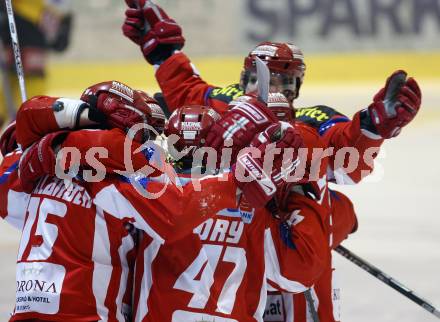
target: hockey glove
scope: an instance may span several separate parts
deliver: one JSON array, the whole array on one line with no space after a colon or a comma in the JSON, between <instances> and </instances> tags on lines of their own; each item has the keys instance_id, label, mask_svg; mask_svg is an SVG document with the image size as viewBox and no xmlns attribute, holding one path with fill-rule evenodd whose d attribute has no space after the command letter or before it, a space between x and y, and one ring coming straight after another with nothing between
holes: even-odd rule
<instances>
[{"instance_id":1,"label":"hockey glove","mask_svg":"<svg viewBox=\"0 0 440 322\"><path fill-rule=\"evenodd\" d=\"M385 87L380 90L375 96L371 105L365 110L361 112L361 128L378 135L382 138L387 139L397 136L401 132L401 128L405 126L414 119L421 105L421 91L415 79L411 78L406 79L407 75L406 71L398 70L387 79Z\"/></svg>"},{"instance_id":2,"label":"hockey glove","mask_svg":"<svg viewBox=\"0 0 440 322\"><path fill-rule=\"evenodd\" d=\"M69 131L59 131L47 135L27 149L21 156L19 164L19 174L20 182L24 191L28 193L31 193L35 186L35 185L40 178L46 175L54 176L55 174L56 156L55 149L64 139Z\"/></svg>"},{"instance_id":3,"label":"hockey glove","mask_svg":"<svg viewBox=\"0 0 440 322\"><path fill-rule=\"evenodd\" d=\"M162 8L148 0L141 0L137 1L131 0L125 0L129 7L125 13L126 18L122 27L123 34L135 43L139 45L146 60L152 65L161 63L170 57L176 50L180 50L184 45L185 40L182 34L182 29L174 20L170 18Z\"/></svg>"},{"instance_id":4,"label":"hockey glove","mask_svg":"<svg viewBox=\"0 0 440 322\"><path fill-rule=\"evenodd\" d=\"M255 207L263 207L272 199L277 191L285 182L286 177L292 173L296 168L298 164L298 149L303 147L303 142L298 132L291 126L284 126L281 122L268 127L263 133L257 135L252 141L250 147L254 148L254 153L249 152L238 156L236 165L233 167L235 172L235 179L238 186L242 191L248 201ZM294 148L291 157L284 157L287 148ZM248 174L250 177L244 178L242 174ZM288 161L284 165L282 161Z\"/></svg>"},{"instance_id":5,"label":"hockey glove","mask_svg":"<svg viewBox=\"0 0 440 322\"><path fill-rule=\"evenodd\" d=\"M232 162L234 162L239 151L250 144L255 135L265 130L270 125L274 123L278 123L278 119L267 107L264 103L260 101L254 96L246 95L231 103L229 112L224 115L222 119L212 126L206 138L206 146L211 147L220 152L225 143L229 141L232 151Z\"/></svg>"}]
</instances>

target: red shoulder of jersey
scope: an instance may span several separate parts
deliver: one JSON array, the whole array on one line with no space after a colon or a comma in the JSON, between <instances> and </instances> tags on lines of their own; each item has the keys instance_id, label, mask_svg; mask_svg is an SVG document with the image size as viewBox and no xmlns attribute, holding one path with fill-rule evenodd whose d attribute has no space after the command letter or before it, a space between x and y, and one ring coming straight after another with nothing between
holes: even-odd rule
<instances>
[{"instance_id":1,"label":"red shoulder of jersey","mask_svg":"<svg viewBox=\"0 0 440 322\"><path fill-rule=\"evenodd\" d=\"M227 110L228 104L230 100L241 92L237 85L233 85L223 88L219 88L209 84L201 78L195 67L186 55L181 52L173 55L162 64L160 66L156 73L156 77L170 112L185 105L209 105L222 115Z\"/></svg>"},{"instance_id":2,"label":"red shoulder of jersey","mask_svg":"<svg viewBox=\"0 0 440 322\"><path fill-rule=\"evenodd\" d=\"M27 202L29 197L29 194L24 193L21 187L18 175L18 165L21 154L21 151L17 150L6 155L2 161L0 167L0 216L10 224L20 230L23 226L26 213Z\"/></svg>"}]
</instances>

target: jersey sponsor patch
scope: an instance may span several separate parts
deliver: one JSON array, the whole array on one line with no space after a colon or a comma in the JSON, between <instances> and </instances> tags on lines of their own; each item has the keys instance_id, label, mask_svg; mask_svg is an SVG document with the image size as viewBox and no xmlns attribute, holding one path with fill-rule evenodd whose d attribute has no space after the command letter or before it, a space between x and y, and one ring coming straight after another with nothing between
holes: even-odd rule
<instances>
[{"instance_id":1,"label":"jersey sponsor patch","mask_svg":"<svg viewBox=\"0 0 440 322\"><path fill-rule=\"evenodd\" d=\"M64 267L56 264L40 262L22 262L17 264L16 277L16 300L15 313L35 312L45 314L54 314L58 313L60 305L60 297L66 272Z\"/></svg>"},{"instance_id":2,"label":"jersey sponsor patch","mask_svg":"<svg viewBox=\"0 0 440 322\"><path fill-rule=\"evenodd\" d=\"M239 207L239 211L243 222L249 224L251 223L254 217L255 208L252 207L251 204L244 200L241 200Z\"/></svg>"},{"instance_id":3,"label":"jersey sponsor patch","mask_svg":"<svg viewBox=\"0 0 440 322\"><path fill-rule=\"evenodd\" d=\"M241 218L243 222L247 224L251 223L254 217L254 210L253 208L251 209L242 208L238 209L224 209L218 212L217 215L220 216L235 218Z\"/></svg>"},{"instance_id":4,"label":"jersey sponsor patch","mask_svg":"<svg viewBox=\"0 0 440 322\"><path fill-rule=\"evenodd\" d=\"M268 294L266 304L265 312L263 317L265 322L284 322L285 320L284 307L284 303L283 298L281 294Z\"/></svg>"},{"instance_id":5,"label":"jersey sponsor patch","mask_svg":"<svg viewBox=\"0 0 440 322\"><path fill-rule=\"evenodd\" d=\"M309 125L318 130L320 135L323 135L326 131L337 123L341 122L345 122L349 121L349 118L330 107L322 105L318 105L316 106L296 109L295 113L296 119L304 123Z\"/></svg>"},{"instance_id":6,"label":"jersey sponsor patch","mask_svg":"<svg viewBox=\"0 0 440 322\"><path fill-rule=\"evenodd\" d=\"M235 84L220 88L215 88L210 91L207 98L210 99L219 100L223 102L228 103L237 98L243 95L244 95L244 91L239 87L239 84Z\"/></svg>"}]
</instances>

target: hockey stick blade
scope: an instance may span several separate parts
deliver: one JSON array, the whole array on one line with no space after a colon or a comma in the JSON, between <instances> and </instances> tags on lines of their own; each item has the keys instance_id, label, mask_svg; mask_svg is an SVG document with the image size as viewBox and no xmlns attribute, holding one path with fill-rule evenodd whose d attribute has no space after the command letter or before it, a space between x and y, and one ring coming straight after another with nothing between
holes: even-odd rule
<instances>
[{"instance_id":1,"label":"hockey stick blade","mask_svg":"<svg viewBox=\"0 0 440 322\"><path fill-rule=\"evenodd\" d=\"M435 316L440 319L440 311L431 304L426 300L418 295L407 287L402 284L385 273L378 268L358 256L343 246L341 245L337 247L336 246L335 251L350 261L375 277L392 288L397 291Z\"/></svg>"},{"instance_id":2,"label":"hockey stick blade","mask_svg":"<svg viewBox=\"0 0 440 322\"><path fill-rule=\"evenodd\" d=\"M265 63L258 57L256 57L256 61L257 79L258 84L257 89L259 98L267 105L269 93L270 79L270 73L269 69Z\"/></svg>"},{"instance_id":3,"label":"hockey stick blade","mask_svg":"<svg viewBox=\"0 0 440 322\"><path fill-rule=\"evenodd\" d=\"M385 109L388 115L392 117L396 116L396 112L395 108L398 103L398 94L403 86L404 86L406 81L407 73L402 71L395 73L391 78L387 90L385 94L384 103Z\"/></svg>"}]
</instances>

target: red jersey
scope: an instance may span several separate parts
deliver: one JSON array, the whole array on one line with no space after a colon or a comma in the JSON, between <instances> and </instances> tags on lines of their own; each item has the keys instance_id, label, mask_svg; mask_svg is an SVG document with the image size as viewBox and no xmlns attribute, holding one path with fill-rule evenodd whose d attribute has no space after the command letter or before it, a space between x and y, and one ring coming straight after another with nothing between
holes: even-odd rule
<instances>
[{"instance_id":1,"label":"red jersey","mask_svg":"<svg viewBox=\"0 0 440 322\"><path fill-rule=\"evenodd\" d=\"M147 237L142 242L138 256L135 275L135 321L193 322L200 321L235 322L262 321L265 306L268 283L273 287L295 293L302 292L313 284L321 274L326 263L321 259L329 252L326 248L327 242L320 212L316 211L316 205L314 201L300 194L293 194L289 207L292 212L287 224L276 220L264 209L253 209L244 199L237 205L236 199L230 193L229 207L218 212L194 229L193 233L173 243L165 244L159 251L154 245L154 241ZM204 184L218 181L218 177L209 177ZM235 192L236 186L230 181L229 189ZM224 196L225 190L218 190L216 193ZM152 255L156 256L153 262Z\"/></svg>"},{"instance_id":2,"label":"red jersey","mask_svg":"<svg viewBox=\"0 0 440 322\"><path fill-rule=\"evenodd\" d=\"M186 186L183 191L172 185L165 186L167 192L153 200L143 198L127 180L113 175L102 182L92 183L74 180L70 186L66 186L63 180L53 177L44 177L28 197L28 201L21 216L25 218L17 261L17 282L16 305L11 321L27 319L37 319L53 321L125 321L131 310L123 302L127 290L131 290L129 282L130 258L133 258L134 238L126 228L126 224L130 224L141 230L158 245L180 238L180 234L185 235L206 218L204 210L208 211L217 204L208 187L201 192L193 191L191 185ZM149 193L157 193L165 187L163 183L143 181ZM107 135L109 131L86 131L95 137L100 135ZM9 169L8 164L10 160L7 156L1 169ZM6 172L11 183L17 174ZM201 200L205 200L206 204L200 210ZM9 203L7 216L1 215L7 218L11 213ZM1 185L3 192L7 191L6 186ZM68 136L74 138L77 133L73 133Z\"/></svg>"},{"instance_id":3,"label":"red jersey","mask_svg":"<svg viewBox=\"0 0 440 322\"><path fill-rule=\"evenodd\" d=\"M318 203L301 194L295 194L290 205L291 217L285 224L275 220L264 210L256 210L249 206L237 207L236 200L236 187L230 177L220 181L218 176L208 176L200 179L203 195L222 200L223 211L205 213L205 222L195 229L193 235L183 236L185 223L180 223L181 231L174 233L176 242L162 244L150 236L145 235L138 255L135 274L137 282L135 288L135 321L173 321L173 313L183 311L184 316L177 315L174 319L200 319L200 313L206 318L210 316L241 321L261 321L265 303L267 280L276 288L292 292L301 292L316 281L326 265L323 259L329 252L324 226L328 217L324 194L320 198ZM204 248L220 250L222 254L230 246L242 254L246 264L242 273L244 280L236 280L237 276L222 269L223 265L231 267L232 259L220 258L209 268L209 262L199 263L210 256ZM76 146L81 152L96 139L100 142L107 142L96 137L96 131L81 131L70 134L63 146ZM186 274L209 274L208 268L214 276L207 281L212 280L213 285L205 285L201 282L185 288L177 282L179 276L183 276L180 281L189 279ZM228 297L235 295L237 302L231 303L231 311L217 311L214 307L224 288ZM206 300L210 305L195 308L190 305L188 295L205 294ZM113 169L118 169L122 166L114 160L107 159L102 161ZM206 241L201 235L201 230L212 231L220 237L210 236ZM104 145L109 148L109 156L120 148L116 145ZM193 217L200 218L200 214L196 207L191 207ZM309 129L304 128L311 140L317 135ZM167 307L161 306L165 298L169 298ZM211 245L210 241L214 241L216 246L205 246L205 241ZM191 275L193 279L198 280L198 275ZM103 131L115 134L114 131ZM253 293L252 301L248 300ZM73 140L74 135L79 139Z\"/></svg>"},{"instance_id":4,"label":"red jersey","mask_svg":"<svg viewBox=\"0 0 440 322\"><path fill-rule=\"evenodd\" d=\"M357 112L352 120L333 109L324 105L305 108L296 109L296 123L309 150L315 148L330 150L329 156L318 165L319 174L310 179L316 180L320 191L316 202L327 204L328 210L330 206L330 198L327 194L327 181L333 181L340 184L352 184L358 182L373 170L373 161L384 141L361 127L361 114ZM236 84L221 88L208 84L199 76L188 58L182 53L176 53L163 63L156 72L156 77L160 86L166 102L171 111L183 105L196 104L209 105L221 113L227 111L229 102L239 96L243 95L244 91ZM320 313L327 316L335 316L332 300L333 296L330 291L332 282L331 254L328 254L326 271L316 286L316 293L321 300ZM347 230L352 229L353 225L354 212L349 211L336 219L329 216L325 224L328 236L329 246L337 245L338 240L345 238ZM353 152L357 162L354 168L349 166L349 156L343 153L349 147L355 148ZM315 163L308 156L307 169L311 172ZM305 303L305 298L297 294L295 302ZM274 298L292 297L287 294L282 295L278 293ZM295 313L303 314L303 309L298 309ZM293 315L293 306L288 309ZM293 303L292 298L285 303Z\"/></svg>"},{"instance_id":5,"label":"red jersey","mask_svg":"<svg viewBox=\"0 0 440 322\"><path fill-rule=\"evenodd\" d=\"M315 310L317 311L320 321L325 322L331 322L340 321L340 287L334 265L330 262L318 280L311 289L311 294L314 301ZM277 291L273 291L269 293L265 311L264 321L269 322L304 322L313 321L308 304L303 294L282 293ZM332 248L336 247L352 233L356 231L357 227L357 221L353 206L350 200L340 192L330 191L332 210L332 230L333 241Z\"/></svg>"},{"instance_id":6,"label":"red jersey","mask_svg":"<svg viewBox=\"0 0 440 322\"><path fill-rule=\"evenodd\" d=\"M235 197L236 188L222 189L216 177L214 186L216 190L209 193L205 182L202 190L211 197L218 196L230 206L224 208L225 213L234 213L235 220L229 221L222 219L216 220L218 234L225 236L224 229L238 229L242 230L235 243L241 243L236 247L244 256L246 263L243 273L244 282L231 273L233 280L229 279L224 270L216 267L218 263L210 263L212 274L218 270L221 277L215 280L218 281L209 287L196 284L205 289L206 301L210 301L211 305L200 307L194 311L189 303L176 301L187 297L188 289L176 282L180 275L184 280L192 261L200 261L199 256L207 258L213 255L206 254L205 245L203 238L191 235L177 243L167 243L163 245L154 238L148 235L144 238L143 251L139 253L136 274L137 286L134 291L138 293L136 297L136 320L172 320L174 312L185 310L196 321L201 316L197 314L238 320L261 321L265 303L267 281L277 288L292 292L301 292L315 282L325 267L324 258L328 251L328 243L325 236L325 226L328 215L327 198L325 186L326 178L321 178L318 204L303 195L293 196L291 219L284 224L273 220L265 210L258 210L261 214L257 216L256 211L249 207L247 212L240 212L237 208ZM83 131L71 134L65 142L63 146L73 146L84 152L93 145L108 147L110 158L105 161L107 169L120 169L122 150L118 130L102 131L112 134L107 141L93 131ZM186 264L179 266L180 271L178 276L174 271L168 272L164 268L176 266L160 264L162 260L166 262L177 257L166 252L169 248L172 253L187 255ZM227 295L234 295L240 300L230 304L230 310L217 310L213 301L221 297L223 286ZM318 161L317 173L320 177L325 174L325 167L318 157L315 161L310 155L309 170ZM167 298L172 298L176 305L162 311L157 304L163 301L165 290ZM47 131L41 126L34 131L35 125L31 121L30 126L33 139L41 137ZM301 126L305 136L312 141L318 139L317 133L307 127ZM256 218L253 225L244 225L241 217L236 215L243 213ZM227 249L229 238L221 237L217 249ZM205 217L217 216L225 217L223 213L212 212ZM172 278L177 287L162 283ZM233 261L234 253L224 258L223 262ZM22 116L30 115L33 109L28 109ZM193 217L201 217L195 207ZM31 117L21 117L20 120L31 120ZM216 295L212 298L210 287ZM247 300L252 293L253 301ZM54 111L46 108L50 115ZM227 180L226 184L231 184L231 180ZM69 139L76 135L76 140ZM248 262L253 264L247 268ZM144 159L144 165L149 160ZM203 225L208 225L208 219ZM175 319L183 318L178 315ZM215 241L214 236L209 239ZM160 293L162 297L156 295Z\"/></svg>"},{"instance_id":7,"label":"red jersey","mask_svg":"<svg viewBox=\"0 0 440 322\"><path fill-rule=\"evenodd\" d=\"M6 155L3 159L0 165L0 216L7 222L17 229L21 230L24 224L26 209L29 199L29 194L24 193L21 187L18 176L18 172L17 170L20 157L22 153L18 150L17 150Z\"/></svg>"},{"instance_id":8,"label":"red jersey","mask_svg":"<svg viewBox=\"0 0 440 322\"><path fill-rule=\"evenodd\" d=\"M384 140L362 128L359 112L355 114L352 121L348 118L334 109L324 105L315 105L317 106L296 109L296 120L311 127L319 134L324 143L325 148L331 148L329 167L330 173L329 180L334 180L338 183L350 184L358 182L364 177L370 173L373 167L373 160ZM184 105L206 105L215 109L221 114L227 111L229 102L245 93L239 85L235 84L221 88L209 84L200 77L187 56L181 52L173 55L161 64L156 73L156 78L168 107L171 111ZM338 151L349 147L355 147L359 155L357 166L348 172L344 171L347 165L348 158L343 155L341 150L339 159L335 160ZM316 145L305 145L309 148L316 148Z\"/></svg>"}]
</instances>

